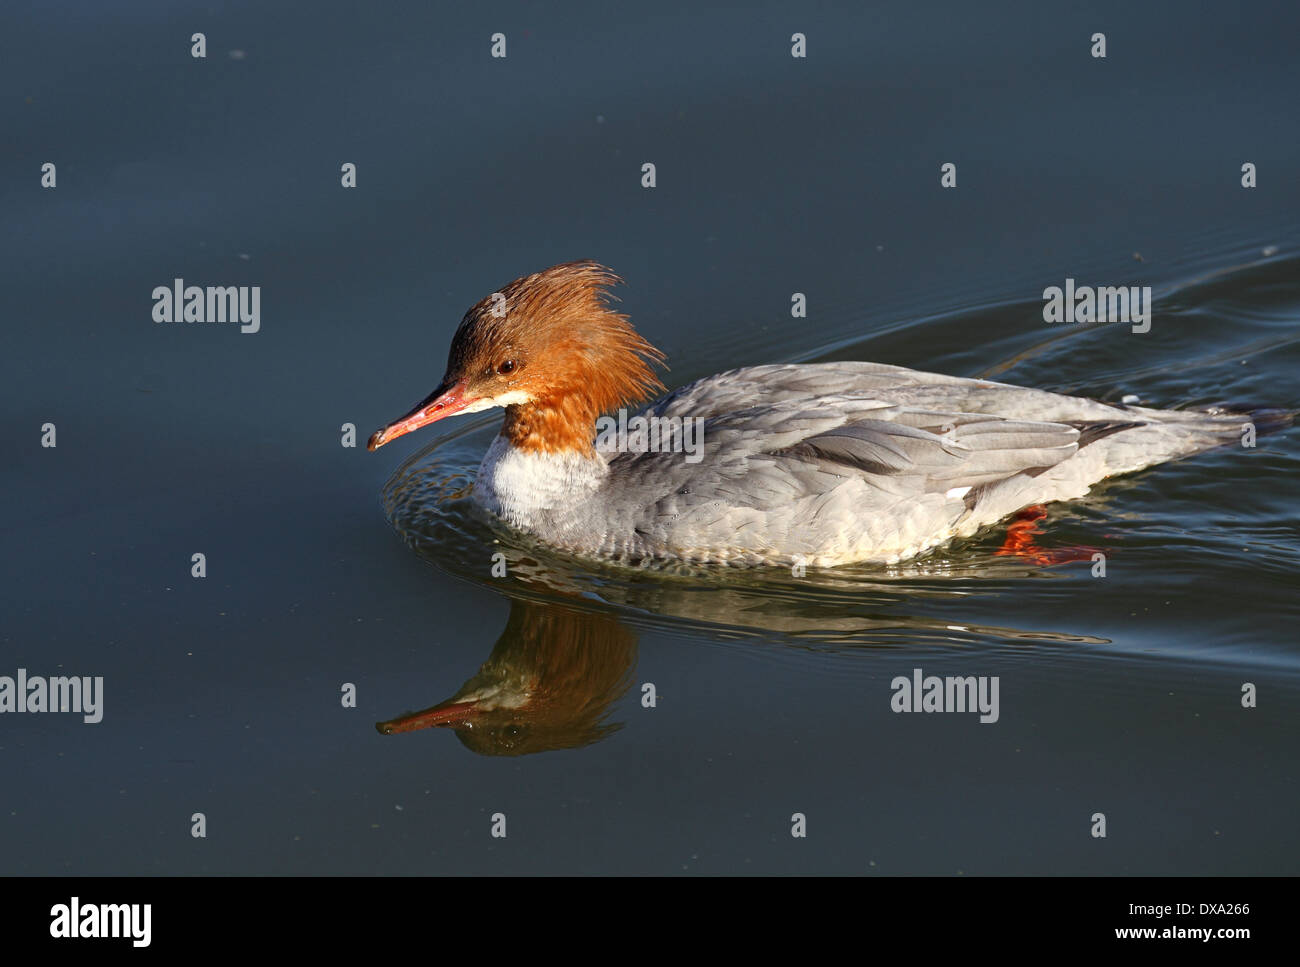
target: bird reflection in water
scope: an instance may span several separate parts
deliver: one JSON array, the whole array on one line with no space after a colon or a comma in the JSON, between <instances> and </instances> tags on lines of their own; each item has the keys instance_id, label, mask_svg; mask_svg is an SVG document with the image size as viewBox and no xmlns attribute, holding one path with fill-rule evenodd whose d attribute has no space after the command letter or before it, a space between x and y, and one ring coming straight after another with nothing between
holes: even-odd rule
<instances>
[{"instance_id":1,"label":"bird reflection in water","mask_svg":"<svg viewBox=\"0 0 1300 967\"><path fill-rule=\"evenodd\" d=\"M599 741L621 728L621 723L607 722L612 706L630 687L636 655L636 635L611 615L512 598L509 620L487 661L452 697L430 708L376 724L383 735L435 727L452 728L466 748L483 755L522 755L551 750L583 747Z\"/></svg>"}]
</instances>

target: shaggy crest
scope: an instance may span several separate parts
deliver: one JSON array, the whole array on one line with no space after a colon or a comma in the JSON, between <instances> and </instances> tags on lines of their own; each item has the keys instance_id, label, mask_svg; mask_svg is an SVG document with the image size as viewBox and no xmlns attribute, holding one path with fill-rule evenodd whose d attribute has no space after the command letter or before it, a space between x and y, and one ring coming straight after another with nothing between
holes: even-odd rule
<instances>
[{"instance_id":1,"label":"shaggy crest","mask_svg":"<svg viewBox=\"0 0 1300 967\"><path fill-rule=\"evenodd\" d=\"M665 390L652 367L663 363L663 354L636 332L626 316L611 309L608 288L623 281L608 268L593 261L564 263L517 280L476 304L467 312L452 341L445 382L467 377L471 387L486 396L520 401L508 403L503 432L515 447L535 452L593 451L594 423L599 416L641 400L651 392Z\"/></svg>"}]
</instances>

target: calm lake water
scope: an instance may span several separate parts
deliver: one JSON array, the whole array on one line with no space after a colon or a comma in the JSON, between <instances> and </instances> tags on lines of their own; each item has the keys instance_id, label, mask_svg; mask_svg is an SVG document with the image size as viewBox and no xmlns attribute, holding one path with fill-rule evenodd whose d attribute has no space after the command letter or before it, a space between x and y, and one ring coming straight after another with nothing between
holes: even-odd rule
<instances>
[{"instance_id":1,"label":"calm lake water","mask_svg":"<svg viewBox=\"0 0 1300 967\"><path fill-rule=\"evenodd\" d=\"M1103 550L1105 577L1086 559L1048 565L1002 554L1005 526L899 566L808 572L632 571L563 559L469 513L464 495L497 419L469 416L366 453L364 436L434 388L463 310L517 276L572 258L597 258L624 276L623 310L670 359L670 387L726 368L763 362L865 359L1169 408L1229 402L1300 409L1300 141L1295 4L1193 10L1185 5L902 4L860 11L788 4L658 4L623 15L602 4L494 6L140 2L129 5L18 0L2 14L0 196L4 308L4 592L0 674L103 676L103 722L68 714L0 714L0 873L872 873L1297 874L1297 564L1300 465L1294 428L1107 483L1079 502L1051 506L1034 539L1046 551ZM1065 283L1152 286L1152 330L1044 323L1042 290ZM178 277L193 285L260 285L261 327L153 322L151 292ZM922 674L999 677L1000 717L893 713L891 680ZM453 697L470 683L537 683L525 709L468 727L379 732ZM790 318L793 292L807 294L807 319ZM940 187L940 165L956 164L957 188ZM206 33L207 58L190 57L193 32ZM807 58L791 57L791 33L807 35ZM657 187L641 187L642 163L657 165ZM1096 31L1106 33L1107 58L1089 56ZM507 57L490 56L493 33L506 34ZM340 165L351 162L358 187L340 187ZM56 164L57 188L41 188L44 163ZM349 422L363 445L339 445Z\"/></svg>"}]
</instances>

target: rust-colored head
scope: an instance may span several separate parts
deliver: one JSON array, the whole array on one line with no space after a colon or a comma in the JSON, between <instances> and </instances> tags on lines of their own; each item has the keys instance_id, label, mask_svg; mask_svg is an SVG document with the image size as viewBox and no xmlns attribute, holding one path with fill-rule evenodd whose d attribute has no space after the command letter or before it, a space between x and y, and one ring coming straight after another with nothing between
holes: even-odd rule
<instances>
[{"instance_id":1,"label":"rust-colored head","mask_svg":"<svg viewBox=\"0 0 1300 967\"><path fill-rule=\"evenodd\" d=\"M612 271L592 260L561 264L513 282L469 309L453 337L445 375L437 389L403 418L372 434L367 446L371 451L402 435L446 417L501 406L507 409L503 431L514 446L536 452L592 451L596 417L664 388L651 367L664 361L661 353L634 331L627 317L610 309L608 287L621 281Z\"/></svg>"}]
</instances>

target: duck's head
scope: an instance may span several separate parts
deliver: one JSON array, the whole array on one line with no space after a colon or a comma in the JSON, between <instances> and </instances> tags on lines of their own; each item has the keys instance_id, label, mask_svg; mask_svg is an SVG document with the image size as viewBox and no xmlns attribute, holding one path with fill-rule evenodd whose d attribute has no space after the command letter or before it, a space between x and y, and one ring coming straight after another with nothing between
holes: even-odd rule
<instances>
[{"instance_id":1,"label":"duck's head","mask_svg":"<svg viewBox=\"0 0 1300 967\"><path fill-rule=\"evenodd\" d=\"M608 287L621 281L611 270L591 260L564 263L517 280L476 304L466 313L453 338L445 373L437 388L405 416L372 434L367 447L372 451L398 437L449 416L503 406L508 411L503 432L511 444L522 449L546 452L592 452L595 418L664 388L652 370L664 356L633 329L627 317L610 309Z\"/></svg>"}]
</instances>

